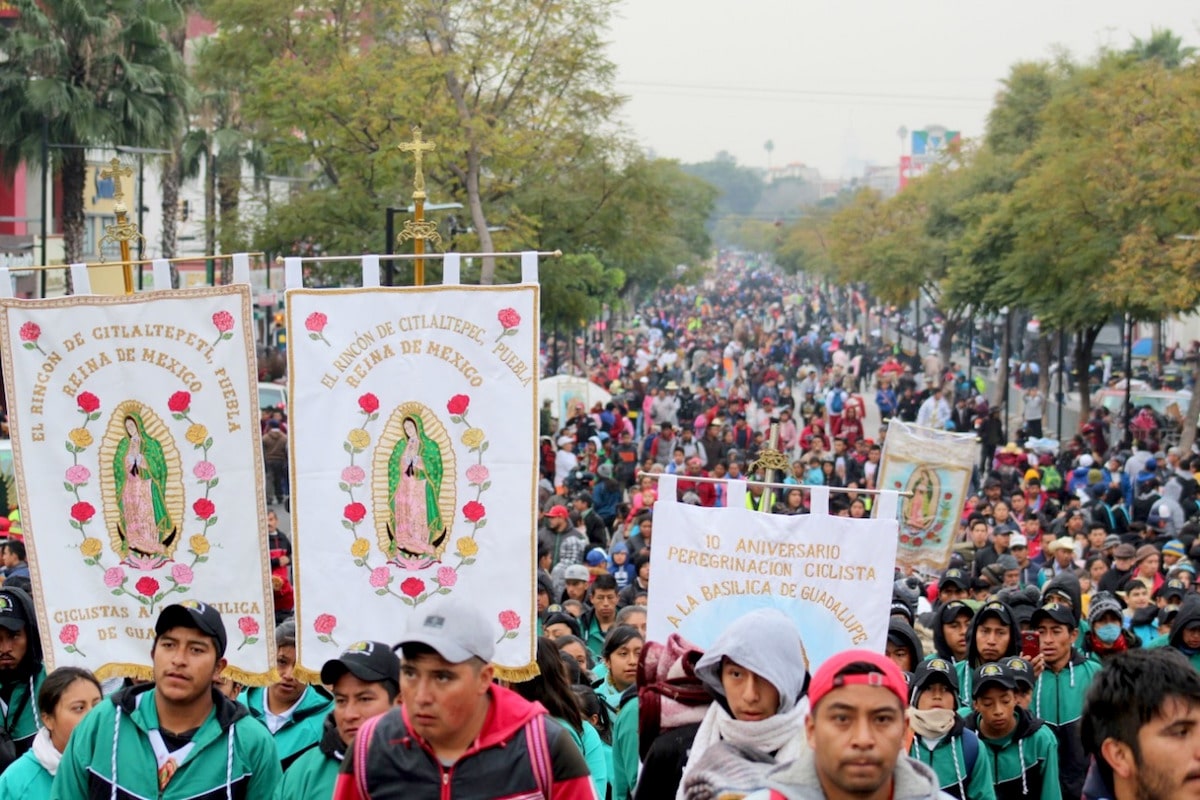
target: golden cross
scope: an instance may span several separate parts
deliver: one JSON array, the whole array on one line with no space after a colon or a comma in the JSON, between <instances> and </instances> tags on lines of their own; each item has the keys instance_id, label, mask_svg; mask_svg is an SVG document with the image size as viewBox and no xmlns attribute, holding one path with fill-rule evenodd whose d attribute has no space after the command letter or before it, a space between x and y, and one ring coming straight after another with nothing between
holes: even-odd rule
<instances>
[{"instance_id":1,"label":"golden cross","mask_svg":"<svg viewBox=\"0 0 1200 800\"><path fill-rule=\"evenodd\" d=\"M436 148L436 143L428 141L422 139L420 126L413 126L412 130L414 138L412 141L398 145L398 149L403 152L411 152L414 156L416 168L414 186L415 192L424 194L425 184L422 165L424 152L433 152Z\"/></svg>"},{"instance_id":2,"label":"golden cross","mask_svg":"<svg viewBox=\"0 0 1200 800\"><path fill-rule=\"evenodd\" d=\"M109 163L109 167L105 168L99 173L99 177L103 180L110 179L114 180L114 187L113 196L114 200L119 201L123 200L124 194L121 179L123 177L132 177L133 173L131 166L122 168L119 159L115 157Z\"/></svg>"}]
</instances>

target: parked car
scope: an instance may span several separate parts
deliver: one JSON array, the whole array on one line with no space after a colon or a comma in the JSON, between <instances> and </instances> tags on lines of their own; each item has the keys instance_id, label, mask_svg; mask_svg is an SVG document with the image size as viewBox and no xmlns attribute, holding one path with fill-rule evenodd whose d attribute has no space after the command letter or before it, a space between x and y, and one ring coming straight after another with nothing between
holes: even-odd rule
<instances>
[{"instance_id":1,"label":"parked car","mask_svg":"<svg viewBox=\"0 0 1200 800\"><path fill-rule=\"evenodd\" d=\"M276 383L259 382L257 385L258 391L260 409L271 408L275 408L286 409L288 397L287 392L287 385Z\"/></svg>"}]
</instances>

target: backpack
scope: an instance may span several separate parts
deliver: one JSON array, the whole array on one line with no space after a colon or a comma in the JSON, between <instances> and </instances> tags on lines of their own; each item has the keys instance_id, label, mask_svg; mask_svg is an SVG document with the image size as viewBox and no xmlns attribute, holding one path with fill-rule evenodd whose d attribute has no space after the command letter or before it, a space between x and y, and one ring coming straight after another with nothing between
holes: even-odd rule
<instances>
[{"instance_id":1,"label":"backpack","mask_svg":"<svg viewBox=\"0 0 1200 800\"><path fill-rule=\"evenodd\" d=\"M524 730L530 762L538 789L538 794L547 800L551 800L554 787L552 758L550 752L545 722L548 717L544 714L538 714L526 723ZM371 800L366 781L366 764L371 740L377 724L386 714L370 718L359 730L354 743L353 777L360 794L364 799Z\"/></svg>"},{"instance_id":2,"label":"backpack","mask_svg":"<svg viewBox=\"0 0 1200 800\"><path fill-rule=\"evenodd\" d=\"M1042 468L1042 487L1049 491L1055 491L1061 489L1063 485L1063 479L1061 474L1054 465L1048 465Z\"/></svg>"},{"instance_id":3,"label":"backpack","mask_svg":"<svg viewBox=\"0 0 1200 800\"><path fill-rule=\"evenodd\" d=\"M842 413L845 407L844 390L835 390L831 396L829 406L831 413L838 414Z\"/></svg>"}]
</instances>

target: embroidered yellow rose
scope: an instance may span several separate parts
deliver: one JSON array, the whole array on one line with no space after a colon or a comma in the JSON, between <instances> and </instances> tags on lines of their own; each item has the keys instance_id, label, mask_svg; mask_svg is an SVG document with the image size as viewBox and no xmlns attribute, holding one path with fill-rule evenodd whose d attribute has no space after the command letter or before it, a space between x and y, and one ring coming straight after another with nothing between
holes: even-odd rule
<instances>
[{"instance_id":1,"label":"embroidered yellow rose","mask_svg":"<svg viewBox=\"0 0 1200 800\"><path fill-rule=\"evenodd\" d=\"M205 536L197 534L192 536L189 541L190 548L196 555L204 555L209 551L210 547L209 542Z\"/></svg>"},{"instance_id":2,"label":"embroidered yellow rose","mask_svg":"<svg viewBox=\"0 0 1200 800\"><path fill-rule=\"evenodd\" d=\"M468 428L463 434L461 438L461 442L468 447L474 448L479 446L482 442L484 438L484 434L482 430L478 428Z\"/></svg>"},{"instance_id":3,"label":"embroidered yellow rose","mask_svg":"<svg viewBox=\"0 0 1200 800\"><path fill-rule=\"evenodd\" d=\"M361 428L350 431L347 438L349 443L353 448L361 450L369 445L371 440L368 432Z\"/></svg>"},{"instance_id":4,"label":"embroidered yellow rose","mask_svg":"<svg viewBox=\"0 0 1200 800\"><path fill-rule=\"evenodd\" d=\"M72 444L79 448L85 448L90 446L93 442L93 436L84 428L73 428L68 434L68 438Z\"/></svg>"},{"instance_id":5,"label":"embroidered yellow rose","mask_svg":"<svg viewBox=\"0 0 1200 800\"><path fill-rule=\"evenodd\" d=\"M356 538L351 547L351 555L360 559L365 557L368 555L370 548L370 544L368 540L363 538Z\"/></svg>"},{"instance_id":6,"label":"embroidered yellow rose","mask_svg":"<svg viewBox=\"0 0 1200 800\"><path fill-rule=\"evenodd\" d=\"M80 547L81 554L88 558L94 558L100 554L102 550L102 543L99 539L92 537L88 537L83 540Z\"/></svg>"},{"instance_id":7,"label":"embroidered yellow rose","mask_svg":"<svg viewBox=\"0 0 1200 800\"><path fill-rule=\"evenodd\" d=\"M184 437L194 445L202 445L206 440L208 436L207 428L203 425L197 423L190 425Z\"/></svg>"},{"instance_id":8,"label":"embroidered yellow rose","mask_svg":"<svg viewBox=\"0 0 1200 800\"><path fill-rule=\"evenodd\" d=\"M464 558L469 558L475 556L478 551L478 547L475 541L468 537L464 537L457 540L456 544L456 548L459 555Z\"/></svg>"}]
</instances>

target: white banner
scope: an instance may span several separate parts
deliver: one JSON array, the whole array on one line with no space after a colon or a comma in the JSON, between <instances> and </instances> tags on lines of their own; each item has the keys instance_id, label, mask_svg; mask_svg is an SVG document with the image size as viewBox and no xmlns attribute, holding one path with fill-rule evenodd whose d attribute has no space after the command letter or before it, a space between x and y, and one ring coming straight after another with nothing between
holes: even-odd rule
<instances>
[{"instance_id":1,"label":"white banner","mask_svg":"<svg viewBox=\"0 0 1200 800\"><path fill-rule=\"evenodd\" d=\"M486 607L496 632L496 666L511 679L531 675L534 668L534 577L536 548L538 285L288 291L291 459L299 666L311 675L349 643L365 639L397 640L410 613L425 613L449 596L467 596Z\"/></svg>"},{"instance_id":2,"label":"white banner","mask_svg":"<svg viewBox=\"0 0 1200 800\"><path fill-rule=\"evenodd\" d=\"M270 630L274 625L262 486L262 460L250 297L247 285L180 291L164 291L126 297L76 296L45 301L0 299L0 335L21 512L48 671L63 665L90 667L101 677L120 675L149 677L154 623L162 607L194 598L220 609L228 630L230 675L242 682L265 684L276 660Z\"/></svg>"},{"instance_id":3,"label":"white banner","mask_svg":"<svg viewBox=\"0 0 1200 800\"><path fill-rule=\"evenodd\" d=\"M800 631L811 671L832 655L851 647L884 651L890 608L898 526L894 519L855 519L818 513L793 516L762 513L739 507L707 508L667 500L655 503L647 634L652 641L664 642L674 632L706 649L723 631L747 613L763 607L777 608L792 618Z\"/></svg>"}]
</instances>

